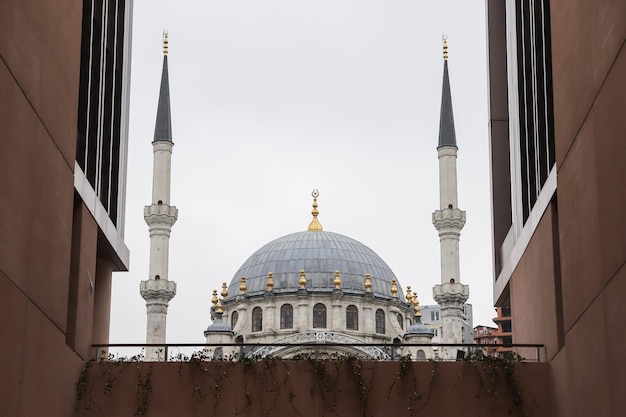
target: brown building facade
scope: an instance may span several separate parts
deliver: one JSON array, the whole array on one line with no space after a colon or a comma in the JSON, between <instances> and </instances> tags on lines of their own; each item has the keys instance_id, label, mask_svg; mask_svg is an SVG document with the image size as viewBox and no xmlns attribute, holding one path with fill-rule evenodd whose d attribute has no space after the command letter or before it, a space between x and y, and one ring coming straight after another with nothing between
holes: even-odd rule
<instances>
[{"instance_id":1,"label":"brown building facade","mask_svg":"<svg viewBox=\"0 0 626 417\"><path fill-rule=\"evenodd\" d=\"M75 400L75 384L93 343L108 343L110 297L112 271L127 270L130 254L123 241L125 192L125 178L131 1L124 0L56 2L42 2L27 0L5 0L0 3L0 127L0 334L0 416L66 416L71 414Z\"/></svg>"},{"instance_id":2,"label":"brown building facade","mask_svg":"<svg viewBox=\"0 0 626 417\"><path fill-rule=\"evenodd\" d=\"M626 36L626 2L619 0L584 1L558 0L512 1L487 0L490 104L490 131L494 254L494 297L498 306L511 308L513 343L545 343L547 358L550 362L555 416L609 416L626 415L626 407L621 397L626 390L626 366L623 361L626 339L622 331L626 308L623 298L626 291L626 194L623 187L626 182L626 56L623 49Z\"/></svg>"}]
</instances>

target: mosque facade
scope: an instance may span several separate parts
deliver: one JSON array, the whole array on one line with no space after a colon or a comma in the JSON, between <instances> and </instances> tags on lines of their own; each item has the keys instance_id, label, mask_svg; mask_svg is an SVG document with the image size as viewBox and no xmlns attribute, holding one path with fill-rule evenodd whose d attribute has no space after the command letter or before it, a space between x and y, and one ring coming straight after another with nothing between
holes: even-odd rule
<instances>
[{"instance_id":1,"label":"mosque facade","mask_svg":"<svg viewBox=\"0 0 626 417\"><path fill-rule=\"evenodd\" d=\"M241 266L229 284L224 282L220 292L213 290L211 314L212 322L204 332L207 346L206 352L211 358L272 357L291 358L312 353L328 357L347 355L378 360L384 360L407 354L416 360L432 359L436 355L455 357L457 349L445 348L439 353L430 346L409 346L413 344L430 345L435 333L421 322L421 312L417 296L408 285L404 290L389 266L369 247L347 236L324 230L318 218L318 190L313 190L312 219L307 229L275 239L254 252ZM457 207L456 155L457 151L448 72L447 43L444 39L444 67L439 141L437 149L439 159L440 207L433 214L433 223L439 234L441 247L441 282L433 287L433 295L441 309L441 327L438 338L441 343L463 343L462 332L463 306L469 295L469 287L460 283L459 260L459 236L465 221L465 212ZM153 202L145 210L145 218L149 227L151 243L149 279L141 282L140 290L147 307L147 344L165 344L167 304L175 295L176 286L168 277L167 271L170 233L179 212L169 203L170 161L173 145L171 130L167 60L167 34L164 39L164 61L154 141ZM158 347L146 350L146 360L161 360Z\"/></svg>"}]
</instances>

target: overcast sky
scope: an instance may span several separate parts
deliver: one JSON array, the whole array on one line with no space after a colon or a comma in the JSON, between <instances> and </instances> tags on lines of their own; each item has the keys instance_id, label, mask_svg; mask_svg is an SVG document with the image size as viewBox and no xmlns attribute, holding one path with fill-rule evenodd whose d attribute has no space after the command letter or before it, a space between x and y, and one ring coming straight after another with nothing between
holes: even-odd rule
<instances>
[{"instance_id":1,"label":"overcast sky","mask_svg":"<svg viewBox=\"0 0 626 417\"><path fill-rule=\"evenodd\" d=\"M167 343L204 343L203 331L210 323L209 311L212 290L231 280L239 267L254 251L275 238L306 229L311 219L311 189L319 188L319 219L325 230L350 236L376 251L393 270L403 289L410 284L418 293L421 304L433 304L432 286L440 282L440 243L430 215L439 206L437 146L443 65L442 34L448 35L450 77L458 147L459 207L467 212L467 223L461 234L461 281L470 285L470 302L474 307L474 324L493 325L488 133L484 6L483 1L254 0L134 1L128 176L125 240L131 252L130 272L114 274L110 343L144 343L146 327L145 301L139 295L139 282L148 278L149 231L143 219L143 206L151 204L153 136L162 63L162 30L168 29L170 42L169 67L174 141L171 203L179 209L179 218L171 233L169 278L177 283L177 296L170 302L167 327Z\"/></svg>"}]
</instances>

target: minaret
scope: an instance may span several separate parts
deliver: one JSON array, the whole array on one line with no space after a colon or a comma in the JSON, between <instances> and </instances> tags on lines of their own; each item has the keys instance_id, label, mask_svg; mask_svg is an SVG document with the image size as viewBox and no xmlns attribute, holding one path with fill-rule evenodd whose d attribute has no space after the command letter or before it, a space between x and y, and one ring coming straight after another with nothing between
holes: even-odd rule
<instances>
[{"instance_id":1,"label":"minaret","mask_svg":"<svg viewBox=\"0 0 626 417\"><path fill-rule=\"evenodd\" d=\"M146 344L161 344L166 342L166 320L168 303L176 295L176 284L168 279L169 240L171 229L177 219L178 209L170 204L171 159L173 144L172 139L170 105L168 71L168 35L166 30L163 36L163 51L164 55L161 81L153 146L153 176L152 205L144 207L144 219L149 227L150 243L150 259L148 280L140 282L140 294L146 300L147 314L147 321ZM157 361L166 359L164 350L159 347L147 347L146 352L146 361Z\"/></svg>"},{"instance_id":2,"label":"minaret","mask_svg":"<svg viewBox=\"0 0 626 417\"><path fill-rule=\"evenodd\" d=\"M436 302L441 306L442 320L442 328L441 343L462 343L462 309L469 296L469 287L460 283L459 250L459 243L460 233L465 223L466 213L458 208L457 197L457 176L456 169L457 149L448 71L448 54L447 37L443 37L444 65L439 138L438 146L440 193L440 209L435 211L432 216L433 223L439 234L441 251L441 284L433 286L433 295Z\"/></svg>"}]
</instances>

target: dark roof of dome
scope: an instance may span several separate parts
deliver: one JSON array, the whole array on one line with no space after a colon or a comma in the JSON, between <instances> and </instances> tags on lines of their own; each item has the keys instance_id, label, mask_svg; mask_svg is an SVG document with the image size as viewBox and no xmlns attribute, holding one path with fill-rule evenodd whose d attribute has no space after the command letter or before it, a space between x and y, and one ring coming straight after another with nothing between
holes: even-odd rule
<instances>
[{"instance_id":1,"label":"dark roof of dome","mask_svg":"<svg viewBox=\"0 0 626 417\"><path fill-rule=\"evenodd\" d=\"M262 295L267 287L267 277L269 272L273 272L274 294L298 292L299 287L300 269L305 271L307 283L306 287L308 292L328 292L333 290L334 272L339 269L341 276L341 288L344 293L365 294L364 282L366 273L370 273L372 286L371 291L373 296L391 299L391 282L395 277L388 265L372 250L358 241L340 234L322 231L303 231L281 237L263 246L248 258L235 274L229 286L227 300L239 294L240 278L246 276L247 296ZM404 296L399 283L397 283L398 290L397 297L404 302Z\"/></svg>"},{"instance_id":2,"label":"dark roof of dome","mask_svg":"<svg viewBox=\"0 0 626 417\"><path fill-rule=\"evenodd\" d=\"M434 336L434 331L426 326L420 321L416 321L415 323L408 328L405 334L405 336L416 335L427 335Z\"/></svg>"},{"instance_id":3,"label":"dark roof of dome","mask_svg":"<svg viewBox=\"0 0 626 417\"><path fill-rule=\"evenodd\" d=\"M210 332L212 333L217 332L232 332L231 328L222 319L221 314L219 314L216 318L211 325L209 325L205 332L205 333Z\"/></svg>"}]
</instances>

